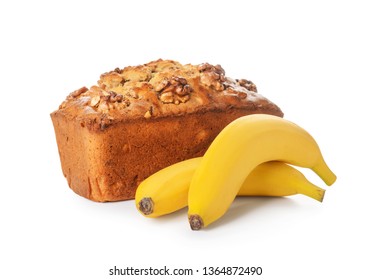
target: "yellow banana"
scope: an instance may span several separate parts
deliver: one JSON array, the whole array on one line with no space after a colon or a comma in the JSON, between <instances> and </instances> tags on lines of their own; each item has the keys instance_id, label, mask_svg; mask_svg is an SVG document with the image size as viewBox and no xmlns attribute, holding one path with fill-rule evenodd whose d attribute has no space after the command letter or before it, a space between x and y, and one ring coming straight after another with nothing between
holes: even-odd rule
<instances>
[{"instance_id":1,"label":"yellow banana","mask_svg":"<svg viewBox=\"0 0 370 280\"><path fill-rule=\"evenodd\" d=\"M198 230L208 225L221 217L228 209L241 187L243 182L254 168L262 163L270 161L280 161L302 167L310 168L320 176L327 185L333 184L337 178L329 168L323 158L317 143L309 133L299 126L289 121L279 117L263 114L255 114L242 117L237 119L224 128L211 144L194 174L189 190L188 199L188 216L190 225L193 230Z\"/></svg>"},{"instance_id":2,"label":"yellow banana","mask_svg":"<svg viewBox=\"0 0 370 280\"><path fill-rule=\"evenodd\" d=\"M202 160L198 157L175 164L163 169L152 175L142 182L138 187L135 198L138 210L144 215L148 217L156 217L171 213L187 206L188 200L188 191L193 174ZM238 193L241 196L287 196L297 194L303 194L321 202L326 191L309 182L301 172L290 166L281 162L266 162L256 167L250 174L244 182Z\"/></svg>"},{"instance_id":3,"label":"yellow banana","mask_svg":"<svg viewBox=\"0 0 370 280\"><path fill-rule=\"evenodd\" d=\"M163 169L153 174L140 183L136 191L135 198L136 206L141 213L148 217L155 217L170 213L186 206L187 204L188 192L191 179L196 169L199 165L201 158L199 157L180 162Z\"/></svg>"},{"instance_id":4,"label":"yellow banana","mask_svg":"<svg viewBox=\"0 0 370 280\"><path fill-rule=\"evenodd\" d=\"M312 198L322 203L325 194L325 190L315 185L309 181L307 179L302 173L293 167L282 162L276 161L272 161L270 162L266 162L259 165L250 173L243 183L238 193L238 196L288 196L298 194L302 194Z\"/></svg>"}]
</instances>

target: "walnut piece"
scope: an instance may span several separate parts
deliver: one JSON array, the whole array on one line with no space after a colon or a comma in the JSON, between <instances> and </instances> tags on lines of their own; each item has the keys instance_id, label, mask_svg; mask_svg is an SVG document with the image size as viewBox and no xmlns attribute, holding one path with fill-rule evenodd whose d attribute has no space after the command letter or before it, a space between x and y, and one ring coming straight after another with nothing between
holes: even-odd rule
<instances>
[{"instance_id":1,"label":"walnut piece","mask_svg":"<svg viewBox=\"0 0 370 280\"><path fill-rule=\"evenodd\" d=\"M71 98L75 98L79 96L83 93L87 92L88 90L88 88L84 87L83 87L79 89L74 91L71 93L70 93L68 97Z\"/></svg>"},{"instance_id":2,"label":"walnut piece","mask_svg":"<svg viewBox=\"0 0 370 280\"><path fill-rule=\"evenodd\" d=\"M121 84L124 84L125 80L120 73L115 70L113 71L107 72L103 74L100 76L100 80L98 81L98 85L103 89L109 89L117 86Z\"/></svg>"},{"instance_id":3,"label":"walnut piece","mask_svg":"<svg viewBox=\"0 0 370 280\"><path fill-rule=\"evenodd\" d=\"M221 91L225 89L225 84L224 86L225 78L225 72L223 68L219 65L214 66L208 63L203 63L198 66L198 69L200 73L200 82L206 86L214 88L217 91Z\"/></svg>"},{"instance_id":4,"label":"walnut piece","mask_svg":"<svg viewBox=\"0 0 370 280\"><path fill-rule=\"evenodd\" d=\"M255 84L249 80L243 79L236 79L236 82L241 86L245 88L250 91L257 92L257 88Z\"/></svg>"},{"instance_id":5,"label":"walnut piece","mask_svg":"<svg viewBox=\"0 0 370 280\"><path fill-rule=\"evenodd\" d=\"M100 96L95 96L91 99L90 104L90 106L95 107L100 101Z\"/></svg>"},{"instance_id":6,"label":"walnut piece","mask_svg":"<svg viewBox=\"0 0 370 280\"><path fill-rule=\"evenodd\" d=\"M127 81L138 82L147 81L151 78L152 70L151 68L143 65L139 66L129 66L124 68L121 72L121 74L124 80Z\"/></svg>"},{"instance_id":7,"label":"walnut piece","mask_svg":"<svg viewBox=\"0 0 370 280\"><path fill-rule=\"evenodd\" d=\"M161 81L155 88L158 93L158 97L162 102L167 104L169 103L178 104L187 102L190 98L190 94L192 91L192 89L185 78L178 76L173 76L170 78L166 78Z\"/></svg>"},{"instance_id":8,"label":"walnut piece","mask_svg":"<svg viewBox=\"0 0 370 280\"><path fill-rule=\"evenodd\" d=\"M118 94L112 91L110 91L109 94L109 102L122 102L123 100L123 96L122 94Z\"/></svg>"},{"instance_id":9,"label":"walnut piece","mask_svg":"<svg viewBox=\"0 0 370 280\"><path fill-rule=\"evenodd\" d=\"M160 100L164 103L174 103L174 96L172 92L165 92L160 95Z\"/></svg>"},{"instance_id":10,"label":"walnut piece","mask_svg":"<svg viewBox=\"0 0 370 280\"><path fill-rule=\"evenodd\" d=\"M119 94L113 91L107 91L96 88L93 88L89 91L93 94L91 94L91 99L89 105L97 110L97 111L102 112L106 114L111 110L118 109L123 109L129 106L130 106L130 102L128 98L123 96L122 94Z\"/></svg>"}]
</instances>

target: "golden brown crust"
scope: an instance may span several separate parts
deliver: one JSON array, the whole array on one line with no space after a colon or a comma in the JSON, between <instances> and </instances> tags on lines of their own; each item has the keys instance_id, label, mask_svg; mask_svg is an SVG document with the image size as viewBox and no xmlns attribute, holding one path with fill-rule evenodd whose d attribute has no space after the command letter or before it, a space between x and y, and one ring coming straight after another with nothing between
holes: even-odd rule
<instances>
[{"instance_id":1,"label":"golden brown crust","mask_svg":"<svg viewBox=\"0 0 370 280\"><path fill-rule=\"evenodd\" d=\"M234 80L225 76L225 72L220 65L213 66L207 63L196 65L185 65L169 60L158 60L139 66L119 68L101 75L97 85L88 88L84 87L71 93L55 112L51 116L54 126L63 171L71 188L80 195L95 201L115 201L133 198L138 184L156 171L182 160L203 155L210 144L219 132L229 123L235 119L247 114L264 113L283 116L282 112L276 105L257 93L256 85L246 79Z\"/></svg>"},{"instance_id":2,"label":"golden brown crust","mask_svg":"<svg viewBox=\"0 0 370 280\"><path fill-rule=\"evenodd\" d=\"M182 65L177 62L169 60L158 60L140 66L119 68L101 75L98 84L88 89L84 87L71 93L59 107L59 111L72 118L78 117L81 122L90 127L104 129L114 122L124 120L156 118L187 114L205 110L222 110L226 108L249 108L255 106L271 107L271 110L280 111L276 106L257 93L256 85L246 79L234 80L225 76L225 72L220 65L213 66L207 63L196 65Z\"/></svg>"}]
</instances>

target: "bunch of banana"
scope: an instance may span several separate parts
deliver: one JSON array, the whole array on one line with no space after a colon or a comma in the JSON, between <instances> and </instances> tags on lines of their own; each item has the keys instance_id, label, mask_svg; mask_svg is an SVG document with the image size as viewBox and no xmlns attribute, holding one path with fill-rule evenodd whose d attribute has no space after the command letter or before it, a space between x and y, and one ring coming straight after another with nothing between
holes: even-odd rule
<instances>
[{"instance_id":1,"label":"bunch of banana","mask_svg":"<svg viewBox=\"0 0 370 280\"><path fill-rule=\"evenodd\" d=\"M161 170L149 177L140 184L136 192L135 200L138 209L144 216L151 217L156 217L171 213L188 206L188 195L190 183L193 176L200 163L202 158L198 157L177 163ZM303 194L320 202L324 199L325 190L309 182L303 174L291 166L281 162L274 161L263 163L256 167L246 179L238 192L238 196L288 196L296 194Z\"/></svg>"},{"instance_id":2,"label":"bunch of banana","mask_svg":"<svg viewBox=\"0 0 370 280\"><path fill-rule=\"evenodd\" d=\"M210 224L221 217L227 210L237 195L271 196L285 196L300 193L322 202L325 191L309 182L301 172L286 163L302 167L310 168L320 176L327 185L333 184L337 177L327 166L316 142L308 132L293 123L278 117L262 114L256 114L239 118L231 123L218 135L202 158L196 158L175 164L154 174L142 182L139 186L136 193L136 205L140 212L149 217L155 217L173 212L188 205L188 216L190 225L193 230L198 230Z\"/></svg>"}]
</instances>

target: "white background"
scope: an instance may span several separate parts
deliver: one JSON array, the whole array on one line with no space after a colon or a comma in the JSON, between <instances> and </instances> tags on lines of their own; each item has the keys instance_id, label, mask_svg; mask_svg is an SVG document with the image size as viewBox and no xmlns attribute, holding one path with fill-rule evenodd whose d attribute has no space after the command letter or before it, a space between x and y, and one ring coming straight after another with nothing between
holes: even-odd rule
<instances>
[{"instance_id":1,"label":"white background","mask_svg":"<svg viewBox=\"0 0 370 280\"><path fill-rule=\"evenodd\" d=\"M191 268L200 270L197 276L170 277L174 279L234 279L230 276L201 276L203 266L261 266L264 274L250 279L369 279L369 173L369 78L370 74L369 9L365 1L277 1L70 1L36 1L0 1L0 57L1 183L0 279L140 279L133 276L109 276L109 269L114 267L159 268L166 265L170 268ZM257 84L259 92L278 104L285 113L285 117L307 129L317 140L329 165L338 176L337 183L328 188L323 204L302 196L276 199L256 198L238 199L224 217L205 230L194 232L189 229L185 210L161 219L147 219L138 214L133 201L110 203L94 203L78 196L69 189L61 170L52 124L49 116L72 90L95 84L101 73L120 67L145 63L159 58L177 60L183 63L207 62L222 65L229 77L250 79ZM325 186L312 172L304 170L307 177L320 186Z\"/></svg>"}]
</instances>

